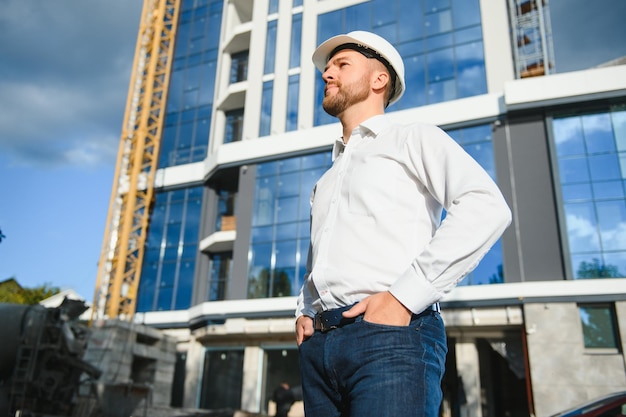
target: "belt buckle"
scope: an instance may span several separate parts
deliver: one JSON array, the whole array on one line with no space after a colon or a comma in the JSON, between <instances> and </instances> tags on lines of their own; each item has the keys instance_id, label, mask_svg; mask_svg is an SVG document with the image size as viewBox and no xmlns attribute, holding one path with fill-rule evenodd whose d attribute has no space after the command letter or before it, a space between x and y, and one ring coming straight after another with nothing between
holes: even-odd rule
<instances>
[{"instance_id":1,"label":"belt buckle","mask_svg":"<svg viewBox=\"0 0 626 417\"><path fill-rule=\"evenodd\" d=\"M336 325L328 325L325 321L322 313L318 313L314 318L314 329L319 330L323 333L325 333L331 330L336 329L340 326Z\"/></svg>"},{"instance_id":2,"label":"belt buckle","mask_svg":"<svg viewBox=\"0 0 626 417\"><path fill-rule=\"evenodd\" d=\"M329 326L325 325L324 321L321 314L318 313L314 318L314 329L319 330L323 333L325 333L329 331L337 328L339 326Z\"/></svg>"},{"instance_id":3,"label":"belt buckle","mask_svg":"<svg viewBox=\"0 0 626 417\"><path fill-rule=\"evenodd\" d=\"M327 331L333 330L338 328L340 327L336 325L326 326L325 326L322 321L322 327L321 332L324 333L329 332Z\"/></svg>"}]
</instances>

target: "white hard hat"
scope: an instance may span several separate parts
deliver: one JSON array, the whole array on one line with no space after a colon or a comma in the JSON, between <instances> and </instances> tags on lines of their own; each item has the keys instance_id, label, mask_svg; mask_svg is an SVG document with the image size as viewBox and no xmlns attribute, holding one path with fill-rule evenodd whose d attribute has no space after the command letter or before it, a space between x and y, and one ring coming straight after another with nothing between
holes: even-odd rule
<instances>
[{"instance_id":1,"label":"white hard hat","mask_svg":"<svg viewBox=\"0 0 626 417\"><path fill-rule=\"evenodd\" d=\"M405 91L404 66L402 58L393 45L383 38L373 33L364 31L354 31L349 33L335 36L327 40L318 46L312 56L312 61L319 71L323 73L329 59L338 51L344 49L353 49L363 54L368 57L377 59L383 63L387 67L391 74L392 80L395 84L389 99L389 105L398 101Z\"/></svg>"}]
</instances>

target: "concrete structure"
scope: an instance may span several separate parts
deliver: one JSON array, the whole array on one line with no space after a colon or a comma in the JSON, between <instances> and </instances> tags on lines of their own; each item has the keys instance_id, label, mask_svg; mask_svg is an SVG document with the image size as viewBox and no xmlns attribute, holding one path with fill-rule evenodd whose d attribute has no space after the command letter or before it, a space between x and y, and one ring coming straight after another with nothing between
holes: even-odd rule
<instances>
[{"instance_id":1,"label":"concrete structure","mask_svg":"<svg viewBox=\"0 0 626 417\"><path fill-rule=\"evenodd\" d=\"M118 320L108 320L93 323L90 330L88 346L82 359L101 370L102 374L95 383L95 395L93 405L98 405L104 417L125 417L146 406L169 406L171 402L172 384L176 358L176 339L153 328ZM84 397L89 398L89 392L82 392Z\"/></svg>"},{"instance_id":2,"label":"concrete structure","mask_svg":"<svg viewBox=\"0 0 626 417\"><path fill-rule=\"evenodd\" d=\"M443 316L448 328L449 350L442 416L545 416L597 395L626 387L623 346L626 322L626 188L626 67L618 55L606 60L612 64L598 67L593 61L576 72L559 72L559 61L547 76L521 78L514 58L513 19L505 1L332 0L181 0L180 15L158 173L154 185L156 193L137 298L136 321L178 337L174 405L212 409L230 407L252 412L267 411L270 391L283 379L299 385L292 316L304 269L308 240L308 196L316 179L330 165L330 149L341 128L319 106L322 83L309 58L318 43L332 35L358 29L375 31L396 44L406 63L408 93L388 110L397 122L424 121L442 126L495 177L513 211L513 224L475 271L443 302ZM525 9L532 2L508 2ZM552 36L557 40L558 28L552 24Z\"/></svg>"}]
</instances>

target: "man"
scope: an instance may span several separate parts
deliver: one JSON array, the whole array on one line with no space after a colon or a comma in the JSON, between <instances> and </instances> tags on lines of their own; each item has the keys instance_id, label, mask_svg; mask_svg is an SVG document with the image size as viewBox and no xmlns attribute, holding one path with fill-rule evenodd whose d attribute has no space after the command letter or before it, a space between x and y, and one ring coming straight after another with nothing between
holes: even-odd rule
<instances>
[{"instance_id":1,"label":"man","mask_svg":"<svg viewBox=\"0 0 626 417\"><path fill-rule=\"evenodd\" d=\"M273 391L272 399L275 403L276 407L275 417L287 417L290 409L293 404L296 400L295 395L291 388L287 382L283 382Z\"/></svg>"},{"instance_id":2,"label":"man","mask_svg":"<svg viewBox=\"0 0 626 417\"><path fill-rule=\"evenodd\" d=\"M441 386L447 350L445 331L437 302L473 269L510 223L510 211L497 187L486 172L446 134L437 127L418 123L407 126L395 124L384 113L386 107L399 99L405 91L404 68L401 56L389 42L373 33L358 31L331 38L320 45L313 54L313 61L326 83L323 104L325 111L339 119L343 128L343 136L336 141L333 151L334 163L316 184L311 199L311 244L304 285L299 296L296 314L296 336L299 347L305 411L306 417L437 417L442 397ZM440 222L443 208L447 216Z\"/></svg>"}]
</instances>

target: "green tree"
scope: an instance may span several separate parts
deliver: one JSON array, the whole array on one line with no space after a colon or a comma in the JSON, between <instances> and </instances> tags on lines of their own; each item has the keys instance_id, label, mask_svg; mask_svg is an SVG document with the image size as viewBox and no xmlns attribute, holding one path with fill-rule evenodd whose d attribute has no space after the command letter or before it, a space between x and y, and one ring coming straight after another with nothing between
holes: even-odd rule
<instances>
[{"instance_id":1,"label":"green tree","mask_svg":"<svg viewBox=\"0 0 626 417\"><path fill-rule=\"evenodd\" d=\"M577 275L578 278L616 278L620 276L617 266L606 264L600 263L599 259L595 258L590 262L584 261L580 263L578 268Z\"/></svg>"},{"instance_id":2,"label":"green tree","mask_svg":"<svg viewBox=\"0 0 626 417\"><path fill-rule=\"evenodd\" d=\"M47 283L39 286L29 288L21 286L14 278L10 278L10 279L0 282L0 302L5 303L14 303L19 304L34 305L47 298L60 292L60 289Z\"/></svg>"},{"instance_id":3,"label":"green tree","mask_svg":"<svg viewBox=\"0 0 626 417\"><path fill-rule=\"evenodd\" d=\"M503 283L504 281L503 266L504 265L500 264L497 267L497 274L492 274L492 275L489 279L489 284L494 284Z\"/></svg>"},{"instance_id":4,"label":"green tree","mask_svg":"<svg viewBox=\"0 0 626 417\"><path fill-rule=\"evenodd\" d=\"M257 273L249 275L248 288L248 298L282 297L292 295L292 288L291 281L287 272L283 270L275 270L273 276L268 268L264 268ZM272 285L270 287L270 280Z\"/></svg>"},{"instance_id":5,"label":"green tree","mask_svg":"<svg viewBox=\"0 0 626 417\"><path fill-rule=\"evenodd\" d=\"M287 272L283 270L275 270L274 283L272 289L272 297L283 297L292 295L291 285L291 281Z\"/></svg>"}]
</instances>

